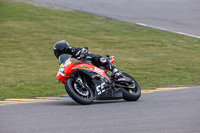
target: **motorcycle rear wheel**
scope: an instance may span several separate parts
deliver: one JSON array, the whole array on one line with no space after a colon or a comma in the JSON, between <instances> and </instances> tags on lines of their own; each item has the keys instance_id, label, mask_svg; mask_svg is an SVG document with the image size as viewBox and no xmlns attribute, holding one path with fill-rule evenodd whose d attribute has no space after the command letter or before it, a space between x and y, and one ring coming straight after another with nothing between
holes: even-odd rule
<instances>
[{"instance_id":1,"label":"motorcycle rear wheel","mask_svg":"<svg viewBox=\"0 0 200 133\"><path fill-rule=\"evenodd\" d=\"M129 75L125 73L123 73L123 75L131 79L135 82L135 88L131 89L129 88L124 88L126 87L122 88L123 98L124 100L129 101L136 101L140 98L141 94L141 89L139 85L135 79Z\"/></svg>"},{"instance_id":2,"label":"motorcycle rear wheel","mask_svg":"<svg viewBox=\"0 0 200 133\"><path fill-rule=\"evenodd\" d=\"M92 103L94 99L94 94L91 88L89 86L86 91L85 89L85 92L77 91L77 84L74 78L68 78L65 83L65 88L68 94L72 99L78 103L83 105L87 105Z\"/></svg>"}]
</instances>

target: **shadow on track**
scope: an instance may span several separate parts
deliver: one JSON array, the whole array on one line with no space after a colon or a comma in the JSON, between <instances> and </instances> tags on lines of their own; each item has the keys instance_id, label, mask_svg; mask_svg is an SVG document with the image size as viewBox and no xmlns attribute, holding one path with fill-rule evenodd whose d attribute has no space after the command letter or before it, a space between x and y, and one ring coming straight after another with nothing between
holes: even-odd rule
<instances>
[{"instance_id":1,"label":"shadow on track","mask_svg":"<svg viewBox=\"0 0 200 133\"><path fill-rule=\"evenodd\" d=\"M92 104L88 105L81 105L75 102L76 101L69 100L66 100L62 101L58 101L50 102L42 103L48 105L52 105L63 106L61 105L68 106L88 106L102 104L115 104L116 103L127 102L123 100L95 100Z\"/></svg>"}]
</instances>

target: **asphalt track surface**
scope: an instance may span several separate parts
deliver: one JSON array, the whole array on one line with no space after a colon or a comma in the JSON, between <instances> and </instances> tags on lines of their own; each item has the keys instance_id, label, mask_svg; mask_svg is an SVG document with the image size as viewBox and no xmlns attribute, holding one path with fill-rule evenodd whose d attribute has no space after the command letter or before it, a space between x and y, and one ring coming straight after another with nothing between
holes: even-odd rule
<instances>
[{"instance_id":1,"label":"asphalt track surface","mask_svg":"<svg viewBox=\"0 0 200 133\"><path fill-rule=\"evenodd\" d=\"M117 133L121 132L126 133L200 133L200 86L196 87L178 90L165 91L142 94L142 97L136 102L127 102L122 100L112 101L95 101L92 105L84 106L78 104L71 100L34 103L17 104L0 106L0 133L72 133L103 133L101 132L110 133ZM99 0L95 0L95 2L90 1L94 5L88 5L87 0L80 2L84 4L83 6L77 5L76 10L84 10L88 6L90 10L95 10L101 13L94 13L104 16L108 16L112 15L114 18L135 23L145 23L153 26L166 28L199 36L199 13L198 13L200 8L196 9L199 5L199 1L192 0L188 1L184 0L181 1L175 0L162 1L168 3L163 5L157 0L151 0L152 4L156 2L159 5L150 5L147 0L136 1L140 3L144 3L147 17L143 18L142 14L139 10L140 8L145 9L132 0L133 4L125 4L122 2L130 2L130 0L115 0L114 5L112 5L113 0L106 1L111 4L107 4ZM56 1L48 0L50 3L55 2L58 4L59 1L62 6L72 9L72 5L66 0L58 0ZM182 16L177 16L175 10L180 8L181 5L183 9L187 7L187 10L182 10ZM154 14L160 14L160 18L153 16L150 9L154 10ZM131 12L133 8L138 9L138 15ZM96 7L95 8L96 2L102 7L103 6L107 8L105 9ZM80 3L75 0L71 1L71 3ZM124 16L123 12L125 13L130 12L132 13ZM169 15L164 11L168 11L173 14ZM106 9L113 11L111 12L106 12ZM117 3L121 3L121 6L116 5ZM155 8L153 7L158 7L161 11ZM163 18L165 15L169 19ZM131 8L123 7L126 5ZM117 11L114 7L118 7ZM170 16L174 16L173 20ZM176 21L178 17L180 21ZM123 11L122 13L117 12L119 11ZM170 8L166 10L167 6ZM166 15L161 14L164 12ZM177 2L181 2L178 5ZM118 16L123 18L117 18ZM128 9L128 11L123 9ZM194 22L194 17L196 18Z\"/></svg>"},{"instance_id":2,"label":"asphalt track surface","mask_svg":"<svg viewBox=\"0 0 200 133\"><path fill-rule=\"evenodd\" d=\"M184 34L200 38L200 0L34 0L37 1L44 2L50 4L70 9L80 11L91 13L106 17L112 18L129 22L147 26L178 33L180 34Z\"/></svg>"},{"instance_id":3,"label":"asphalt track surface","mask_svg":"<svg viewBox=\"0 0 200 133\"><path fill-rule=\"evenodd\" d=\"M200 96L200 86L191 88L176 90L155 92L142 94L142 96L137 102L127 102L123 100L111 101L96 101L91 105L84 106L78 104L71 100L36 103L14 104L0 106L0 132L3 133L81 133L122 133L120 132L127 133L200 133Z\"/></svg>"}]
</instances>

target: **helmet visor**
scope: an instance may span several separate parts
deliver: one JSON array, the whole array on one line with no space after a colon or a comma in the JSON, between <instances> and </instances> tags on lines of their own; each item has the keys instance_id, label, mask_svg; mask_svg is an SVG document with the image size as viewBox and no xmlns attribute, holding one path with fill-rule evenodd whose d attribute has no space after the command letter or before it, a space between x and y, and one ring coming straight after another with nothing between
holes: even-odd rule
<instances>
[{"instance_id":1,"label":"helmet visor","mask_svg":"<svg viewBox=\"0 0 200 133\"><path fill-rule=\"evenodd\" d=\"M61 54L60 52L56 51L54 51L54 53L57 59L58 59Z\"/></svg>"}]
</instances>

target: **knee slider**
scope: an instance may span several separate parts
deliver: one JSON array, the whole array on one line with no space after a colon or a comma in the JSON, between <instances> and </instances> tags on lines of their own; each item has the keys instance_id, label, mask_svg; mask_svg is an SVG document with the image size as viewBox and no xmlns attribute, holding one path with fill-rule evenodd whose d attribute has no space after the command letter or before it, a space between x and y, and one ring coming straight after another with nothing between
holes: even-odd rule
<instances>
[{"instance_id":1,"label":"knee slider","mask_svg":"<svg viewBox=\"0 0 200 133\"><path fill-rule=\"evenodd\" d=\"M100 62L103 64L107 63L107 59L102 57L101 59L100 57Z\"/></svg>"}]
</instances>

